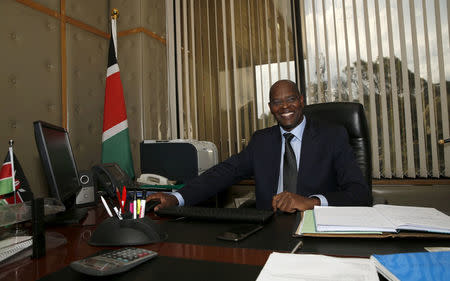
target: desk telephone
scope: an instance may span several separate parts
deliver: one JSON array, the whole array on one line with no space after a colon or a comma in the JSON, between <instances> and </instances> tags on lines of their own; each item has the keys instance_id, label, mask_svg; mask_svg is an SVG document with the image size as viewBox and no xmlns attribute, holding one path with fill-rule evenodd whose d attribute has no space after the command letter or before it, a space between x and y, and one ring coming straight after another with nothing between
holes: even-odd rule
<instances>
[{"instance_id":1,"label":"desk telephone","mask_svg":"<svg viewBox=\"0 0 450 281\"><path fill-rule=\"evenodd\" d=\"M115 196L116 188L122 191L122 187L125 186L129 189L135 187L135 184L125 171L123 171L117 163L104 163L106 164L95 165L92 169L94 179L96 182L99 190L103 190L107 192L108 196L113 197ZM175 183L162 176L154 174L142 174L137 180L137 182L142 184L157 185L167 185Z\"/></svg>"},{"instance_id":2,"label":"desk telephone","mask_svg":"<svg viewBox=\"0 0 450 281\"><path fill-rule=\"evenodd\" d=\"M99 190L104 190L111 198L115 197L116 188L122 191L122 187L125 186L128 188L133 188L135 185L132 179L128 175L125 171L123 171L117 163L105 163L92 167L93 176L98 186Z\"/></svg>"},{"instance_id":3,"label":"desk telephone","mask_svg":"<svg viewBox=\"0 0 450 281\"><path fill-rule=\"evenodd\" d=\"M170 183L170 181L166 178L162 176L155 174L142 174L137 180L137 182L144 184L155 185L169 185Z\"/></svg>"}]
</instances>

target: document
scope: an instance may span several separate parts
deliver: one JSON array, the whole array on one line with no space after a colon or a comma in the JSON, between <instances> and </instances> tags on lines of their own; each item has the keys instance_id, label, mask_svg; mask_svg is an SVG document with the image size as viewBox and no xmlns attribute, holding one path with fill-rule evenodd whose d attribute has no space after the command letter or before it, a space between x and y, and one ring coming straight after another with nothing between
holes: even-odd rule
<instances>
[{"instance_id":1,"label":"document","mask_svg":"<svg viewBox=\"0 0 450 281\"><path fill-rule=\"evenodd\" d=\"M341 281L350 281L354 280L365 281L375 281L379 280L375 266L369 259L357 258L340 258L321 255L305 254L296 254L280 253L274 252L269 257L266 263L258 276L257 281L283 281L292 280Z\"/></svg>"},{"instance_id":2,"label":"document","mask_svg":"<svg viewBox=\"0 0 450 281\"><path fill-rule=\"evenodd\" d=\"M303 212L302 220L300 221L299 225L294 234L298 236L302 236L305 234L321 234L316 229L313 210L307 210ZM353 234L369 234L378 235L383 233L379 231L375 232L373 231L369 232L355 231L336 231L334 232L325 232L328 234L335 234L339 235L346 234L352 235Z\"/></svg>"},{"instance_id":3,"label":"document","mask_svg":"<svg viewBox=\"0 0 450 281\"><path fill-rule=\"evenodd\" d=\"M434 281L445 280L450 280L450 252L431 252L411 253L407 253L384 255L372 255L370 259L380 273L387 279L391 281L408 280Z\"/></svg>"},{"instance_id":4,"label":"document","mask_svg":"<svg viewBox=\"0 0 450 281\"><path fill-rule=\"evenodd\" d=\"M376 205L373 207L328 207L316 206L314 209L314 215L316 230L320 232L337 231L368 231L397 232L400 230L407 230L420 231L450 234L450 217L434 208L424 207L399 206L391 205Z\"/></svg>"},{"instance_id":5,"label":"document","mask_svg":"<svg viewBox=\"0 0 450 281\"><path fill-rule=\"evenodd\" d=\"M425 250L429 252L435 252L450 251L450 247L424 247Z\"/></svg>"}]
</instances>

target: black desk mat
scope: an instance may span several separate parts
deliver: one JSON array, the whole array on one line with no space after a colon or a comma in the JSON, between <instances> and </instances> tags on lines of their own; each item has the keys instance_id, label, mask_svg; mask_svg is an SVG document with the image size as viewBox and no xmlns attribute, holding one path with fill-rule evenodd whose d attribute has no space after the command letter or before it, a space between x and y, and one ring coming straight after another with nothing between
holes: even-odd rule
<instances>
[{"instance_id":1,"label":"black desk mat","mask_svg":"<svg viewBox=\"0 0 450 281\"><path fill-rule=\"evenodd\" d=\"M202 221L189 219L185 219L174 221L164 221L163 226L168 233L168 238L165 242L170 242L213 246L241 248L266 249L276 251L291 251L300 239L292 237L293 230L296 225L296 214L275 214L273 218L265 224L263 228L245 239L237 242L220 240L215 237L220 234L239 224L234 222L226 222Z\"/></svg>"},{"instance_id":2,"label":"black desk mat","mask_svg":"<svg viewBox=\"0 0 450 281\"><path fill-rule=\"evenodd\" d=\"M422 252L426 251L423 247L450 247L450 239L409 238L335 238L313 237L293 238L291 235L297 225L297 216L294 214L275 214L273 218L265 225L263 229L253 234L247 238L239 242L227 241L216 239L217 235L229 229L238 223L226 222L219 222L188 220L168 221L164 223L169 235L167 242L171 242L225 247L263 249L275 251L290 252L301 239L303 242L303 246L297 253L323 254L330 255L356 257L369 257L373 254L389 254L409 252Z\"/></svg>"},{"instance_id":3,"label":"black desk mat","mask_svg":"<svg viewBox=\"0 0 450 281\"><path fill-rule=\"evenodd\" d=\"M125 281L142 280L155 280L159 281L164 280L187 281L216 280L214 281L246 280L255 280L263 266L257 266L226 263L214 262L159 256L134 268L129 271L119 274L102 277L97 277L85 275L77 272L68 267L48 275L40 279L42 281L58 281L62 280L67 281L84 280L82 281L97 280Z\"/></svg>"}]
</instances>

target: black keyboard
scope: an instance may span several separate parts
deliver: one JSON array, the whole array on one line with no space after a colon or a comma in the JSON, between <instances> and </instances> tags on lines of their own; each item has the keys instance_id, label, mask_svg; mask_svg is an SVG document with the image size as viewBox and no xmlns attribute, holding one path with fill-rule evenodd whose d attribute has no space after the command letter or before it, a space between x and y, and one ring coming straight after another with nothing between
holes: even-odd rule
<instances>
[{"instance_id":1,"label":"black keyboard","mask_svg":"<svg viewBox=\"0 0 450 281\"><path fill-rule=\"evenodd\" d=\"M273 211L269 210L263 210L247 208L217 208L197 207L178 206L174 207L170 207L158 210L155 214L162 216L167 216L184 217L196 219L213 220L223 220L243 222L264 223L270 219L274 215Z\"/></svg>"}]
</instances>

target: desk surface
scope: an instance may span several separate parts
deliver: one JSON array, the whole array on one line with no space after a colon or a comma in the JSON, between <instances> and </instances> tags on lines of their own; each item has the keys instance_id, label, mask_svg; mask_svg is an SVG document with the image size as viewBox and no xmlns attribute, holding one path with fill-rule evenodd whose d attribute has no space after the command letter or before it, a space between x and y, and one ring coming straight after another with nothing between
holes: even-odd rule
<instances>
[{"instance_id":1,"label":"desk surface","mask_svg":"<svg viewBox=\"0 0 450 281\"><path fill-rule=\"evenodd\" d=\"M120 280L131 277L143 274L150 280L156 279L161 280L192 280L207 280L211 278L209 274L213 271L219 277L214 280L255 280L271 251L288 252L293 248L300 238L293 238L291 234L296 224L296 215L276 214L272 220L260 231L240 242L232 242L217 240L216 235L232 227L236 223L224 223L183 220L174 221L166 220L160 221L169 234L169 238L163 242L149 245L139 246L159 253L159 257L125 274L115 276L113 280ZM89 280L78 275L67 267L71 262L96 253L110 247L97 247L89 246L87 242L96 225L106 217L103 208L95 208L89 212L88 218L84 221L83 226L71 226L47 227L47 233L60 233L69 241L64 245L48 249L45 257L34 260L28 257L9 264L0 266L0 280L36 280L40 278L44 280L75 280ZM409 238L405 239L392 238L376 239L331 238L306 238L302 238L304 245L297 253L305 253L324 254L336 256L361 257L368 257L372 254L386 254L404 252L424 251L424 247L450 247L450 240ZM166 270L169 268L177 268L180 270Z\"/></svg>"}]
</instances>

